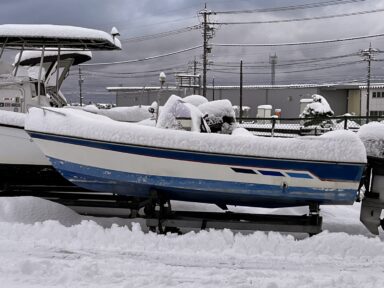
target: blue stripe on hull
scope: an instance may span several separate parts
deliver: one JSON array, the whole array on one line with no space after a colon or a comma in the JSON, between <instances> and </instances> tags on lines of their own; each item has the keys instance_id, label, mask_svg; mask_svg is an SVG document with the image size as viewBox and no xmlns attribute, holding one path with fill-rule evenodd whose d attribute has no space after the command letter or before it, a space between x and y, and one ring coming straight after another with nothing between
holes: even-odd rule
<instances>
[{"instance_id":1,"label":"blue stripe on hull","mask_svg":"<svg viewBox=\"0 0 384 288\"><path fill-rule=\"evenodd\" d=\"M204 152L179 150L127 144L106 142L87 139L76 138L50 134L45 134L34 132L27 132L34 138L71 144L118 152L127 153L152 157L206 163L211 163L219 165L237 166L244 167L256 167L280 170L288 170L307 171L311 173L321 180L340 181L348 181L359 182L365 167L364 163L343 163L319 161L279 159L266 158L251 156L247 156L219 154Z\"/></svg>"},{"instance_id":2,"label":"blue stripe on hull","mask_svg":"<svg viewBox=\"0 0 384 288\"><path fill-rule=\"evenodd\" d=\"M283 188L279 185L266 185L254 183L245 183L226 181L207 180L145 175L139 174L107 170L71 163L56 159L50 158L51 163L63 176L75 184L79 186L90 190L104 192L112 192L123 195L142 197L149 197L151 188L154 188L167 194L169 198L176 200L233 205L265 207L283 207L307 205L310 203L317 202L321 204L351 204L355 201L356 191L352 189L338 190L321 189L294 187Z\"/></svg>"}]
</instances>

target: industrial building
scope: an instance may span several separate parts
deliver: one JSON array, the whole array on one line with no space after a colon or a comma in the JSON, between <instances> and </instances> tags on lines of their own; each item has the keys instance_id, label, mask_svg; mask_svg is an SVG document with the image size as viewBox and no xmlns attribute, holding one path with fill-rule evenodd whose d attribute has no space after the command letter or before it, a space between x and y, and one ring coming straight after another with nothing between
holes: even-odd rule
<instances>
[{"instance_id":1,"label":"industrial building","mask_svg":"<svg viewBox=\"0 0 384 288\"><path fill-rule=\"evenodd\" d=\"M348 113L359 115L366 115L367 107L366 95L368 87L361 83L346 83L344 84L323 84L325 85L311 84L277 85L244 85L242 95L242 105L250 107L248 117L256 117L257 107L264 104L272 105L272 112L276 109L281 109L281 117L286 118L293 118L298 117L301 111L300 104L301 100L310 98L314 94L320 94L326 98L336 115L341 115ZM116 94L116 102L117 106L149 105L160 95L161 103L164 103L169 96L173 94L180 96L187 96L193 94L199 94L199 89L173 87L165 85L161 90L160 87L107 87L107 90ZM240 86L207 86L207 100L229 99L233 105L240 105ZM373 84L370 86L369 111L372 116L384 116L384 84Z\"/></svg>"}]
</instances>

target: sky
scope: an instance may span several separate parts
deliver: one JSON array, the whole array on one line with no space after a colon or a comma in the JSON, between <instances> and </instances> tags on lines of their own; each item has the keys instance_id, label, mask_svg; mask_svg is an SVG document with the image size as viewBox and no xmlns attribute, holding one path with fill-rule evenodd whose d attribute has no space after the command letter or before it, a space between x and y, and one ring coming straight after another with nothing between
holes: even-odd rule
<instances>
[{"instance_id":1,"label":"sky","mask_svg":"<svg viewBox=\"0 0 384 288\"><path fill-rule=\"evenodd\" d=\"M137 59L164 54L202 45L203 41L201 28L190 31L138 41L131 38L160 33L197 25L202 21L199 13L207 2L207 9L214 12L250 10L335 2L344 2L338 4L304 9L251 13L216 14L209 17L211 23L281 20L335 15L384 9L384 0L293 0L256 1L244 0L233 1L225 0L190 1L184 0L141 1L125 0L84 0L80 1L70 0L63 1L53 0L2 0L0 4L0 24L53 24L78 26L103 30L109 32L114 25L120 31L123 50L110 52L94 52L90 63L111 62ZM271 55L277 54L276 84L349 82L353 80L365 81L368 66L357 54L359 50L368 48L371 41L373 47L384 51L384 36L366 39L323 44L275 47L224 47L212 46L212 52L209 56L210 65L207 77L208 85L215 79L215 85L239 85L239 60L244 62L244 84L269 84L271 80L269 59ZM215 25L215 34L210 43L243 44L263 44L317 41L369 35L384 33L383 11L361 15L284 23L229 25ZM156 59L129 64L83 67L85 77L83 89L86 97L95 101L109 98L105 86L144 86L158 85L158 75L161 70L166 73L168 86L175 84L174 74L178 72L193 72L193 61L198 61L197 67L200 74L202 47L190 51ZM79 93L77 68L74 68L63 86L63 91L69 99L77 98ZM375 62L372 66L372 76L375 81L384 80L381 62ZM376 59L384 59L384 54L378 53ZM334 57L319 62L315 59Z\"/></svg>"}]
</instances>

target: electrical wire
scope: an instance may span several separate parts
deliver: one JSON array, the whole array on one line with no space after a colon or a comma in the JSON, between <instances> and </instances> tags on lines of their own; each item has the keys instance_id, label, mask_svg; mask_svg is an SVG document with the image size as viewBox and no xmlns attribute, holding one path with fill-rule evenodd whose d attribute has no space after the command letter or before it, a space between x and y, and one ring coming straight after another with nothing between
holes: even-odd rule
<instances>
[{"instance_id":1,"label":"electrical wire","mask_svg":"<svg viewBox=\"0 0 384 288\"><path fill-rule=\"evenodd\" d=\"M278 20L258 21L252 21L230 22L214 22L208 24L221 25L235 25L256 24L274 24L283 23L298 22L305 21L320 20L337 18L344 17L363 15L382 12L384 11L384 9L374 9L376 10L361 11L349 13L337 14L331 15L317 16L301 18L287 19Z\"/></svg>"},{"instance_id":2,"label":"electrical wire","mask_svg":"<svg viewBox=\"0 0 384 288\"><path fill-rule=\"evenodd\" d=\"M139 59L130 60L113 62L97 63L85 64L81 64L78 66L95 66L110 65L114 65L125 64L141 62L160 58L174 55L186 52L197 49L203 47L203 45L199 45L197 46L196 46L180 50L173 52L168 53L154 56L147 57Z\"/></svg>"},{"instance_id":3,"label":"electrical wire","mask_svg":"<svg viewBox=\"0 0 384 288\"><path fill-rule=\"evenodd\" d=\"M155 39L171 36L200 29L201 29L201 24L197 25L189 26L173 30L158 33L154 34L146 35L141 36L122 39L121 40L122 43L133 42L138 42Z\"/></svg>"},{"instance_id":4,"label":"electrical wire","mask_svg":"<svg viewBox=\"0 0 384 288\"><path fill-rule=\"evenodd\" d=\"M331 65L320 67L315 68L298 70L282 71L276 71L276 74L287 74L305 72L316 71L328 69L335 68L343 66L353 65L359 63L363 63L360 61L351 61L353 62L349 62L339 63ZM239 74L239 72L234 72L232 69L231 71L219 70L212 69L209 71L221 73L235 74ZM265 75L271 74L270 73L270 72L243 72L243 74Z\"/></svg>"},{"instance_id":5,"label":"electrical wire","mask_svg":"<svg viewBox=\"0 0 384 288\"><path fill-rule=\"evenodd\" d=\"M352 37L336 39L326 40L313 41L305 42L281 43L267 44L231 44L233 43L226 44L216 43L210 44L211 46L222 47L268 47L289 46L311 45L329 43L342 42L347 41L351 41L363 39L382 37L384 36L384 32L379 34L370 35L362 36Z\"/></svg>"},{"instance_id":6,"label":"electrical wire","mask_svg":"<svg viewBox=\"0 0 384 288\"><path fill-rule=\"evenodd\" d=\"M365 0L333 0L331 1L319 2L297 5L284 6L280 7L264 8L250 10L230 11L217 11L213 13L215 14L241 14L248 13L275 12L288 11L306 9L317 8L322 7L339 5L348 4L367 1Z\"/></svg>"},{"instance_id":7,"label":"electrical wire","mask_svg":"<svg viewBox=\"0 0 384 288\"><path fill-rule=\"evenodd\" d=\"M313 58L300 59L284 60L280 60L276 65L276 67L280 67L300 65L311 64L326 61L339 59L353 57L360 55L357 53L349 53L351 54L346 54L334 56L327 57ZM256 68L266 68L270 67L270 63L266 61L264 61L249 63L243 61L243 67ZM210 66L227 67L235 67L233 68L239 67L239 62L214 62L213 64L209 64ZM202 64L199 61L198 64ZM283 62L284 63L279 63L279 62Z\"/></svg>"}]
</instances>

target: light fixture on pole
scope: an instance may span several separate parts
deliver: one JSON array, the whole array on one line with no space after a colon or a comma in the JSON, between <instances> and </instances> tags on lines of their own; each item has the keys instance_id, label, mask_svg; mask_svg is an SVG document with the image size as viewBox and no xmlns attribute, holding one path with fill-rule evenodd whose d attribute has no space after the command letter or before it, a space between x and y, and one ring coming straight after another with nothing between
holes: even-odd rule
<instances>
[{"instance_id":1,"label":"light fixture on pole","mask_svg":"<svg viewBox=\"0 0 384 288\"><path fill-rule=\"evenodd\" d=\"M161 72L159 76L160 87L159 91L157 95L157 99L156 116L156 125L157 123L159 114L160 100L161 92L163 88L163 86L166 80L166 76L164 72Z\"/></svg>"}]
</instances>

